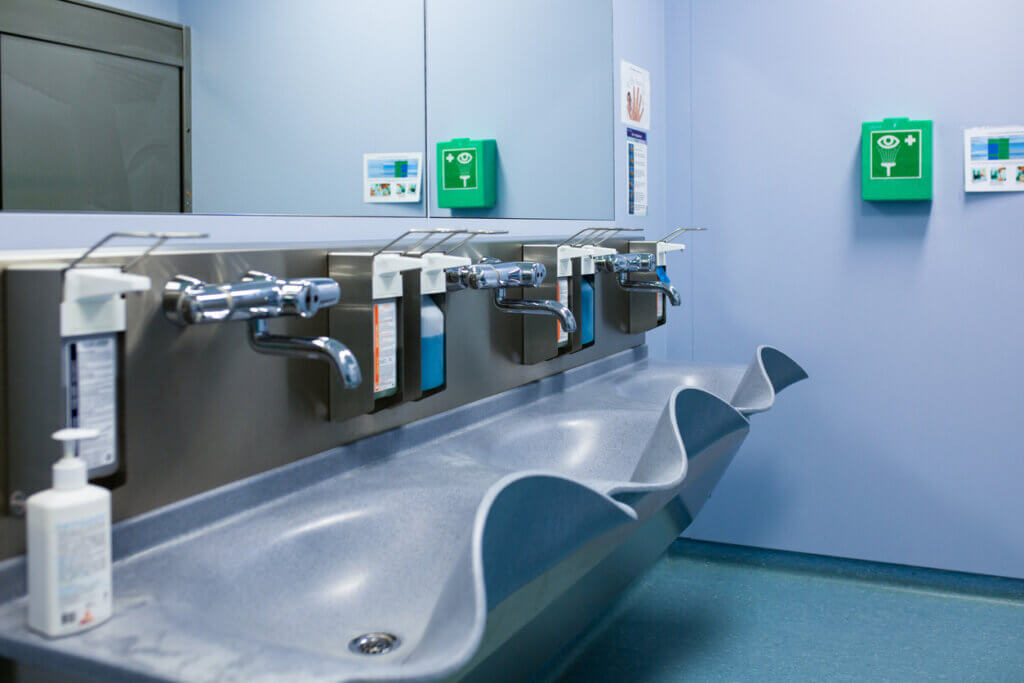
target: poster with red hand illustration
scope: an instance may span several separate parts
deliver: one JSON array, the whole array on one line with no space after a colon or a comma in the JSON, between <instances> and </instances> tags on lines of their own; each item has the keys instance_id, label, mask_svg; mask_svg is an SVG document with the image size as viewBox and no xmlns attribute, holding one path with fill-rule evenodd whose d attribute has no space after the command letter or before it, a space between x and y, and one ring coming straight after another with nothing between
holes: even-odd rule
<instances>
[{"instance_id":1,"label":"poster with red hand illustration","mask_svg":"<svg viewBox=\"0 0 1024 683\"><path fill-rule=\"evenodd\" d=\"M623 60L621 64L620 83L621 121L629 127L650 130L650 71Z\"/></svg>"}]
</instances>

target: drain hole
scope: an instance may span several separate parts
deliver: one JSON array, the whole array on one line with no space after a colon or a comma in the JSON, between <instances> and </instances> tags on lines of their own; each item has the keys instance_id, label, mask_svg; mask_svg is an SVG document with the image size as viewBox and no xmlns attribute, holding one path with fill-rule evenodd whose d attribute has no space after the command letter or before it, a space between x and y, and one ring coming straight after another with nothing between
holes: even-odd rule
<instances>
[{"instance_id":1,"label":"drain hole","mask_svg":"<svg viewBox=\"0 0 1024 683\"><path fill-rule=\"evenodd\" d=\"M358 654L373 655L377 655L386 654L399 646L400 642L397 636L384 632L375 632L361 635L355 638L348 644L351 651Z\"/></svg>"}]
</instances>

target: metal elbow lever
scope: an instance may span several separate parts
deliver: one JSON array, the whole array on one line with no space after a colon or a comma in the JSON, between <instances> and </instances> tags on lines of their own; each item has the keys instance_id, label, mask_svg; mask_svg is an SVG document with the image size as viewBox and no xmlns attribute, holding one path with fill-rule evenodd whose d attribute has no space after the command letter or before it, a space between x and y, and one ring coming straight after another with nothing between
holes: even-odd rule
<instances>
[{"instance_id":1,"label":"metal elbow lever","mask_svg":"<svg viewBox=\"0 0 1024 683\"><path fill-rule=\"evenodd\" d=\"M323 336L312 338L282 336L269 333L267 319L249 319L249 331L248 338L251 348L259 353L324 361L329 363L337 373L346 389L360 386L362 380L360 367L354 354L342 343L332 338Z\"/></svg>"}]
</instances>

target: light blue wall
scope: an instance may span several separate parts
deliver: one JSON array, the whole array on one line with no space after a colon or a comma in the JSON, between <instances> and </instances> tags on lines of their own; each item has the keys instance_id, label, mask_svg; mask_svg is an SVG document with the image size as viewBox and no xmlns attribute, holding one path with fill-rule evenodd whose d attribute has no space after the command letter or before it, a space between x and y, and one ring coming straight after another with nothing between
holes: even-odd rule
<instances>
[{"instance_id":1,"label":"light blue wall","mask_svg":"<svg viewBox=\"0 0 1024 683\"><path fill-rule=\"evenodd\" d=\"M613 103L615 166L615 226L644 229L648 237L655 238L665 234L675 225L676 217L667 210L671 194L668 181L668 147L671 139L669 132L675 124L668 116L669 91L666 70L666 36L664 21L667 3L663 0L616 0L613 4L613 17L615 53L613 67L616 98ZM618 99L621 59L647 69L651 72L651 129L648 133L648 187L650 202L647 216L629 216L628 211L626 125L621 122ZM674 254L670 257L669 268L684 298L683 309L673 308L667 314L668 324L647 334L647 342L654 357L663 358L668 356L670 346L677 336L689 339L692 322L689 313L689 286L685 275L688 264L688 254ZM676 274L684 275L682 280Z\"/></svg>"},{"instance_id":2,"label":"light blue wall","mask_svg":"<svg viewBox=\"0 0 1024 683\"><path fill-rule=\"evenodd\" d=\"M697 242L695 323L697 359L746 358L758 343L774 343L804 365L812 379L791 389L766 419L756 419L750 438L689 533L698 538L910 564L1024 577L1024 459L1021 444L1024 374L1019 361L1024 324L1024 195L964 196L961 133L964 126L1024 123L1020 36L1024 23L1024 5L1017 0L935 3L920 0L840 2L696 0L693 5L693 217L710 228ZM933 203L867 203L860 201L859 123L899 115L935 119ZM685 12L668 12L670 37L684 31Z\"/></svg>"},{"instance_id":3,"label":"light blue wall","mask_svg":"<svg viewBox=\"0 0 1024 683\"><path fill-rule=\"evenodd\" d=\"M700 227L695 223L692 208L692 157L691 153L692 67L691 5L688 0L668 0L665 4L664 22L665 30L665 104L664 115L667 131L662 133L665 139L666 168L664 186L665 233L677 227ZM687 245L686 251L669 253L668 267L672 281L683 297L683 309L669 310L670 322L666 331L666 356L676 359L687 360L693 356L695 298L693 289L695 268L699 265L698 259L707 232L683 233L680 239ZM652 226L652 233L659 232Z\"/></svg>"}]
</instances>

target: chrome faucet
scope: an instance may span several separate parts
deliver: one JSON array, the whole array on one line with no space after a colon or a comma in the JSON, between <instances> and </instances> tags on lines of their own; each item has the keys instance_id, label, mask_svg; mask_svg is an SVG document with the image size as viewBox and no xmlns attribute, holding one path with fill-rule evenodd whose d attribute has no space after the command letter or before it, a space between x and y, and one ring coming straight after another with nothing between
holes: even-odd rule
<instances>
[{"instance_id":1,"label":"chrome faucet","mask_svg":"<svg viewBox=\"0 0 1024 683\"><path fill-rule=\"evenodd\" d=\"M556 300L532 299L508 299L507 288L514 287L536 287L542 283L546 275L546 270L543 264L535 262L505 262L491 258L483 258L480 263L448 269L446 273L447 287L448 291L455 291L467 288L478 289L494 289L494 304L503 311L524 314L552 315L557 318L563 329L570 333L576 332L577 327L576 319L569 308Z\"/></svg>"},{"instance_id":2,"label":"chrome faucet","mask_svg":"<svg viewBox=\"0 0 1024 683\"><path fill-rule=\"evenodd\" d=\"M322 309L335 305L340 300L340 288L332 278L281 279L258 271L248 271L240 282L213 284L185 275L177 275L167 282L163 291L163 306L166 317L180 325L203 324L239 320L249 320L249 343L254 350L261 353L327 361L335 370L346 388L356 388L361 382L361 373L357 359L345 345L329 337L304 338L275 335L269 332L267 319L286 316L309 318Z\"/></svg>"},{"instance_id":3,"label":"chrome faucet","mask_svg":"<svg viewBox=\"0 0 1024 683\"><path fill-rule=\"evenodd\" d=\"M681 298L674 285L660 281L629 281L629 274L633 272L654 272L656 268L656 259L654 254L648 253L633 253L631 254L612 254L595 257L595 270L616 274L618 283L621 288L628 291L638 291L659 292L665 294L672 306L680 306Z\"/></svg>"}]
</instances>

